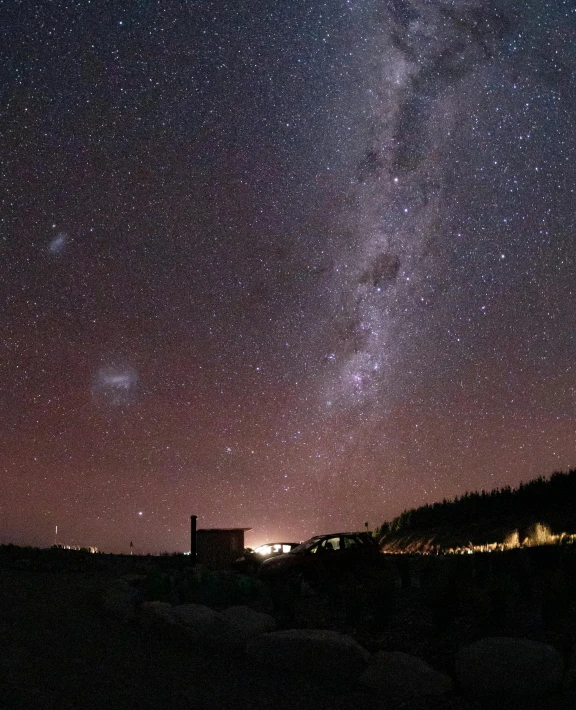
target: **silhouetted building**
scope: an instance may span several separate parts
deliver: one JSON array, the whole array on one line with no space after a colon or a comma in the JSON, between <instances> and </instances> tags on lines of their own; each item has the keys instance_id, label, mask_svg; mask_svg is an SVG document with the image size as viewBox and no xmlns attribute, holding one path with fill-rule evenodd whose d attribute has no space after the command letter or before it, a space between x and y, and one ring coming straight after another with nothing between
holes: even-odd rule
<instances>
[{"instance_id":1,"label":"silhouetted building","mask_svg":"<svg viewBox=\"0 0 576 710\"><path fill-rule=\"evenodd\" d=\"M227 529L198 529L196 532L196 541L197 563L213 568L226 568L230 566L233 561L240 557L245 546L244 541L244 532L252 528L229 528Z\"/></svg>"}]
</instances>

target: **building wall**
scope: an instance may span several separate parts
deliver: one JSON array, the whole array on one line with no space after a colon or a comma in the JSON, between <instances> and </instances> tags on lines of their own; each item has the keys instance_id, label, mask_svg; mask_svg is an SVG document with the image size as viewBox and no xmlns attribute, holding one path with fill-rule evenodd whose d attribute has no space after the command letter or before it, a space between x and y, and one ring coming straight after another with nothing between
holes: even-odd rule
<instances>
[{"instance_id":1,"label":"building wall","mask_svg":"<svg viewBox=\"0 0 576 710\"><path fill-rule=\"evenodd\" d=\"M230 530L201 530L197 530L197 562L212 568L219 569L229 567L234 560L241 556L244 546L244 530L240 529Z\"/></svg>"}]
</instances>

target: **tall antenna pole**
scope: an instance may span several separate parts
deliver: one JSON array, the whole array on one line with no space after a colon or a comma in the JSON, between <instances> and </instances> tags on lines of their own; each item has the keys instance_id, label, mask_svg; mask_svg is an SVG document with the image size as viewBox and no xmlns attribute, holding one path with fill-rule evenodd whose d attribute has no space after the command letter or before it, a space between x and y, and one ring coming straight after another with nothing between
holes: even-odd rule
<instances>
[{"instance_id":1,"label":"tall antenna pole","mask_svg":"<svg viewBox=\"0 0 576 710\"><path fill-rule=\"evenodd\" d=\"M58 525L55 526L55 532L54 545L56 548L57 544L58 526Z\"/></svg>"}]
</instances>

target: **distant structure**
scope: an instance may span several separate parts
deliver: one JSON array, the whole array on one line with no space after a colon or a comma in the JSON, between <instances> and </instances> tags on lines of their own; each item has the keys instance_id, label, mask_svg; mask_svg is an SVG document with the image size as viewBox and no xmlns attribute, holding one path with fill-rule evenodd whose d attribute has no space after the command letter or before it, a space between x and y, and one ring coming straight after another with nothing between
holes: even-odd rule
<instances>
[{"instance_id":1,"label":"distant structure","mask_svg":"<svg viewBox=\"0 0 576 710\"><path fill-rule=\"evenodd\" d=\"M192 564L201 564L214 569L228 568L232 562L240 556L245 546L244 541L244 533L252 528L245 527L237 528L224 528L196 529L196 516L191 516L191 550Z\"/></svg>"},{"instance_id":2,"label":"distant structure","mask_svg":"<svg viewBox=\"0 0 576 710\"><path fill-rule=\"evenodd\" d=\"M97 554L99 551L98 547L94 546L67 545L61 544L53 545L53 549L60 549L67 550L88 552L92 554Z\"/></svg>"}]
</instances>

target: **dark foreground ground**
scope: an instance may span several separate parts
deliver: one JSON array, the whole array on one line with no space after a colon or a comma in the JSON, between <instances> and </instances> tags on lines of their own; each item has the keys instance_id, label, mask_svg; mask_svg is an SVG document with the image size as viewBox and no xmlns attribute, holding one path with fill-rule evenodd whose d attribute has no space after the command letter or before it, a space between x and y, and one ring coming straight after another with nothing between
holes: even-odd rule
<instances>
[{"instance_id":1,"label":"dark foreground ground","mask_svg":"<svg viewBox=\"0 0 576 710\"><path fill-rule=\"evenodd\" d=\"M356 688L320 687L303 678L279 677L262 668L255 668L242 656L208 654L195 649L190 643L165 637L141 627L138 622L118 623L106 613L100 603L105 586L120 573L132 570L87 564L57 568L35 564L27 565L2 564L0 559L0 710L90 708L122 710L135 708L164 710L184 708L261 709L287 709L350 710L354 708L408 710L476 710L480 707L454 696L440 700L414 701L381 699L369 691ZM391 621L390 627L379 632L379 647L415 653L440 667L449 663L452 631L440 633L416 619L412 625L409 614ZM299 614L301 625L306 625L306 604L317 609L317 599L300 601ZM563 710L573 707L570 700L561 699L541 707ZM361 630L355 636L368 647L376 638ZM325 626L334 626L329 618Z\"/></svg>"},{"instance_id":2,"label":"dark foreground ground","mask_svg":"<svg viewBox=\"0 0 576 710\"><path fill-rule=\"evenodd\" d=\"M193 647L151 635L136 624L122 624L108 618L99 605L102 590L110 576L102 573L11 570L0 570L0 709L5 710L54 710L95 708L116 710L133 709L152 710L220 708L273 708L277 710L297 708L339 709L387 707L365 692L315 687L304 682L270 677L263 669L249 667L243 657L198 654ZM418 708L441 707L432 705L411 705Z\"/></svg>"},{"instance_id":3,"label":"dark foreground ground","mask_svg":"<svg viewBox=\"0 0 576 710\"><path fill-rule=\"evenodd\" d=\"M118 623L107 617L97 603L108 576L79 572L58 572L1 570L0 582L0 709L33 709L97 708L101 709L238 708L286 708L301 707L334 708L362 707L365 697L339 698L314 689L299 687L290 689L264 676L261 670L247 668L244 659L198 654L191 647L151 636L136 625Z\"/></svg>"}]
</instances>

